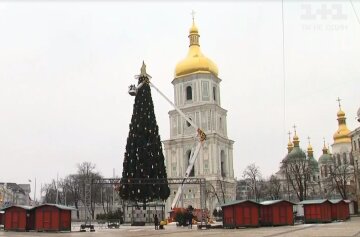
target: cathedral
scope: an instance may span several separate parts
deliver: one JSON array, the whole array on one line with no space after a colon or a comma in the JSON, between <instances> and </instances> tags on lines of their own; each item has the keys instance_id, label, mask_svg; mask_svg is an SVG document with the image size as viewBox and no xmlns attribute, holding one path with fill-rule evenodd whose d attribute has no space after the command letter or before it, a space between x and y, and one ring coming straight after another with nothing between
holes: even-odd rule
<instances>
[{"instance_id":1,"label":"cathedral","mask_svg":"<svg viewBox=\"0 0 360 237\"><path fill-rule=\"evenodd\" d=\"M338 99L339 105L339 109L337 115L338 128L333 136L332 153L329 146L326 145L325 140L322 150L322 154L317 161L313 155L313 149L309 141L307 151L307 155L299 148L299 140L296 131L292 142L289 136L288 153L282 162L282 164L290 159L302 159L306 165L304 175L307 175L307 181L304 187L307 191L304 199L325 198L335 198L358 199L359 195L359 187L357 177L358 170L357 163L358 157L354 160L357 142L352 142L352 137L355 132L352 132L347 128L345 112L341 109L340 99ZM294 196L296 190L292 190L291 185L288 184L291 176L287 175L283 165L277 175L282 181L284 192L288 198L294 201L299 198ZM359 146L360 148L360 139Z\"/></svg>"},{"instance_id":2,"label":"cathedral","mask_svg":"<svg viewBox=\"0 0 360 237\"><path fill-rule=\"evenodd\" d=\"M193 19L192 25L189 31L189 47L187 56L176 65L174 76L172 83L174 87L174 104L189 118L199 127L203 130L206 135L206 139L203 143L192 170L189 177L206 179L206 208L211 212L220 205L229 200L235 200L235 188L236 184L234 176L233 157L233 145L234 141L230 140L227 135L227 110L221 107L221 101L220 84L221 80L218 76L218 66L201 52L198 29ZM188 165L191 152L196 143L196 130L175 110L169 111L170 129L170 139L163 141L168 178L183 178ZM194 208L200 208L200 186L190 184L184 186L182 196L177 207L186 207L191 204ZM166 210L170 210L171 204L175 196L178 187L174 185L174 187L170 186L171 192L166 204Z\"/></svg>"}]
</instances>

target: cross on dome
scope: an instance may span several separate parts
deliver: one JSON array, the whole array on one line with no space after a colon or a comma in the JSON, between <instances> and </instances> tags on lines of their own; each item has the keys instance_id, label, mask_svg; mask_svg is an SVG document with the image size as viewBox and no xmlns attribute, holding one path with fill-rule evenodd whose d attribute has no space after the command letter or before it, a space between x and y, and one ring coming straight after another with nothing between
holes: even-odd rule
<instances>
[{"instance_id":1,"label":"cross on dome","mask_svg":"<svg viewBox=\"0 0 360 237\"><path fill-rule=\"evenodd\" d=\"M341 109L341 99L338 97L336 101L337 101L339 105L339 109Z\"/></svg>"},{"instance_id":2,"label":"cross on dome","mask_svg":"<svg viewBox=\"0 0 360 237\"><path fill-rule=\"evenodd\" d=\"M195 15L196 13L193 9L191 13L193 22L194 24Z\"/></svg>"},{"instance_id":3,"label":"cross on dome","mask_svg":"<svg viewBox=\"0 0 360 237\"><path fill-rule=\"evenodd\" d=\"M295 136L297 135L296 132L296 125L295 124L293 125Z\"/></svg>"}]
</instances>

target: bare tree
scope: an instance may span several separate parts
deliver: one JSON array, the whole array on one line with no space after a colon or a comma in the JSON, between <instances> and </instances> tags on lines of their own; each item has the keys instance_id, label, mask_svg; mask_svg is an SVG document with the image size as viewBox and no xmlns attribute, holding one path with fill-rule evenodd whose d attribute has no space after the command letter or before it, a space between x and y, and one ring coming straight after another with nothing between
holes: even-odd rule
<instances>
[{"instance_id":1,"label":"bare tree","mask_svg":"<svg viewBox=\"0 0 360 237\"><path fill-rule=\"evenodd\" d=\"M281 197L281 183L279 179L274 175L271 175L268 182L268 187L267 192L268 190L268 195L267 195L270 199L275 200L280 199Z\"/></svg>"},{"instance_id":2,"label":"bare tree","mask_svg":"<svg viewBox=\"0 0 360 237\"><path fill-rule=\"evenodd\" d=\"M54 179L48 184L46 184L43 186L41 191L44 192L45 192L45 194L43 202L46 203L56 203L56 199L57 191L56 181Z\"/></svg>"},{"instance_id":3,"label":"bare tree","mask_svg":"<svg viewBox=\"0 0 360 237\"><path fill-rule=\"evenodd\" d=\"M331 159L331 164L329 168L329 175L326 181L327 183L327 187L331 190L335 190L339 193L343 200L344 199L348 199L353 191L350 184L351 180L353 180L354 176L354 168L347 159L343 159L343 160L342 164L336 164L336 162L334 158Z\"/></svg>"},{"instance_id":4,"label":"bare tree","mask_svg":"<svg viewBox=\"0 0 360 237\"><path fill-rule=\"evenodd\" d=\"M91 184L93 179L101 179L102 177L96 170L96 165L90 162L84 162L77 165L77 177L81 192L80 199L84 205L85 206L86 206L85 199L85 190L86 184ZM92 185L90 186L91 190L91 200L90 204L89 211L91 214L92 218L94 218L96 204L102 203L101 202L101 186L99 185Z\"/></svg>"},{"instance_id":5,"label":"bare tree","mask_svg":"<svg viewBox=\"0 0 360 237\"><path fill-rule=\"evenodd\" d=\"M302 151L297 153L292 153L295 155L286 157L282 162L281 169L284 171L287 182L292 189L292 191L296 193L297 198L301 201L306 200L307 196L308 186L311 174L311 170L309 167L309 163L307 158L306 160L306 155Z\"/></svg>"},{"instance_id":6,"label":"bare tree","mask_svg":"<svg viewBox=\"0 0 360 237\"><path fill-rule=\"evenodd\" d=\"M80 200L81 202L81 189L79 177L77 174L69 174L64 180L64 185L63 189L65 190L66 194L66 204L69 204L74 205L77 210L77 216L78 220L80 218L79 213L79 209L78 211L79 205Z\"/></svg>"},{"instance_id":7,"label":"bare tree","mask_svg":"<svg viewBox=\"0 0 360 237\"><path fill-rule=\"evenodd\" d=\"M251 198L253 198L257 201L258 201L261 195L261 186L260 188L261 173L258 166L257 166L253 163L249 165L248 165L244 171L243 174L243 178L245 179L246 183L250 189L251 191Z\"/></svg>"},{"instance_id":8,"label":"bare tree","mask_svg":"<svg viewBox=\"0 0 360 237\"><path fill-rule=\"evenodd\" d=\"M76 209L79 209L79 204L82 203L86 207L84 198L85 192L85 187L88 182L90 184L91 192L91 200L89 210L91 214L92 218L94 218L95 211L95 207L98 203L102 205L105 213L109 212L110 208L109 207L113 200L113 185L107 185L99 184L93 185L91 184L92 180L97 179L101 179L102 177L96 170L96 166L90 162L84 162L77 165L77 171L75 174L71 174L67 175L64 179L58 182L58 188L55 179L50 184L46 184L43 189L45 192L45 202L52 203L56 203L56 196L58 193L58 201L63 204L70 205L74 205ZM80 219L79 210L77 212L77 218Z\"/></svg>"}]
</instances>

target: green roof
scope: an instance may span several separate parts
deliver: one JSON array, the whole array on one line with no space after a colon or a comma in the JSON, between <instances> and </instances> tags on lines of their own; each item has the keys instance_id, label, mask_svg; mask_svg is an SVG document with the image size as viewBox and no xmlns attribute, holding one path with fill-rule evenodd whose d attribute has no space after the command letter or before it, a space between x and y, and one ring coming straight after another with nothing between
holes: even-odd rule
<instances>
[{"instance_id":1,"label":"green roof","mask_svg":"<svg viewBox=\"0 0 360 237\"><path fill-rule=\"evenodd\" d=\"M343 201L346 203L350 203L351 201L350 200L338 199L332 199L328 201L332 202L331 203L335 204L340 202Z\"/></svg>"},{"instance_id":2,"label":"green roof","mask_svg":"<svg viewBox=\"0 0 360 237\"><path fill-rule=\"evenodd\" d=\"M242 203L249 202L259 205L260 204L256 202L251 200L235 200L228 202L221 205L220 206L222 207L229 206Z\"/></svg>"},{"instance_id":3,"label":"green roof","mask_svg":"<svg viewBox=\"0 0 360 237\"><path fill-rule=\"evenodd\" d=\"M5 210L12 207L18 207L26 210L30 210L36 207L32 206L20 205L13 205L11 206L5 207L1 209L0 210Z\"/></svg>"},{"instance_id":4,"label":"green roof","mask_svg":"<svg viewBox=\"0 0 360 237\"><path fill-rule=\"evenodd\" d=\"M304 205L309 204L319 204L329 201L328 199L319 199L315 200L304 200L298 203L299 204L306 204Z\"/></svg>"},{"instance_id":5,"label":"green roof","mask_svg":"<svg viewBox=\"0 0 360 237\"><path fill-rule=\"evenodd\" d=\"M264 201L259 204L264 205L270 205L282 202L284 201L292 204L295 205L294 203L286 200L266 200L268 201Z\"/></svg>"},{"instance_id":6,"label":"green roof","mask_svg":"<svg viewBox=\"0 0 360 237\"><path fill-rule=\"evenodd\" d=\"M322 154L319 159L319 163L327 163L331 161L331 155L327 154Z\"/></svg>"},{"instance_id":7,"label":"green roof","mask_svg":"<svg viewBox=\"0 0 360 237\"><path fill-rule=\"evenodd\" d=\"M310 165L313 170L318 172L319 170L318 163L314 157L312 155L310 158L309 156L309 161Z\"/></svg>"},{"instance_id":8,"label":"green roof","mask_svg":"<svg viewBox=\"0 0 360 237\"><path fill-rule=\"evenodd\" d=\"M294 147L290 153L286 156L286 159L297 159L302 158L306 159L306 155L305 152L298 147Z\"/></svg>"},{"instance_id":9,"label":"green roof","mask_svg":"<svg viewBox=\"0 0 360 237\"><path fill-rule=\"evenodd\" d=\"M53 204L45 203L47 204L42 204L36 207L47 206L53 206L63 210L77 210L76 208L69 206L61 205L57 204Z\"/></svg>"}]
</instances>

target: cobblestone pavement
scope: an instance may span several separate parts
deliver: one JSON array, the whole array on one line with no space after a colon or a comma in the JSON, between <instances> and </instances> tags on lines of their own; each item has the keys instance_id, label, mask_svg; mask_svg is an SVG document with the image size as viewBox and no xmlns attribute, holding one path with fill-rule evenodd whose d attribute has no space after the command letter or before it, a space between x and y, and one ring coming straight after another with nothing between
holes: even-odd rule
<instances>
[{"instance_id":1,"label":"cobblestone pavement","mask_svg":"<svg viewBox=\"0 0 360 237\"><path fill-rule=\"evenodd\" d=\"M165 226L165 230L154 230L152 226L138 227L122 226L118 229L109 229L99 226L97 227L95 232L79 232L78 226L74 226L74 231L70 233L57 233L19 232L8 232L0 231L0 237L5 236L12 236L16 237L20 236L39 237L48 237L46 236L56 237L60 236L65 237L91 237L95 236L108 237L123 236L121 237L143 236L149 237L153 236L186 237L206 236L207 237L230 237L234 236L255 237L276 237L280 236L283 237L287 236L296 237L328 237L332 236L337 237L351 237L360 236L360 217L352 217L351 220L344 222L337 222L326 224L308 224L291 226L275 227L248 228L240 229L220 229L198 230L195 225L192 230L185 227L177 227L173 224Z\"/></svg>"}]
</instances>

